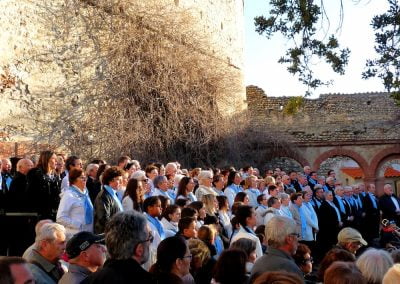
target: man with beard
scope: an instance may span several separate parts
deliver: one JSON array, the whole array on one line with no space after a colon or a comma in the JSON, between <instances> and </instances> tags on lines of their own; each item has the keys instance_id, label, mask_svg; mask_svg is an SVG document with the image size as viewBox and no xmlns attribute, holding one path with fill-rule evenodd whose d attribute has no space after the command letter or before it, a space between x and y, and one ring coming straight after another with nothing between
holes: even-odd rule
<instances>
[{"instance_id":1,"label":"man with beard","mask_svg":"<svg viewBox=\"0 0 400 284\"><path fill-rule=\"evenodd\" d=\"M107 224L105 230L105 241L109 257L102 269L92 274L81 283L112 283L116 284L129 283L140 283L142 284L155 283L152 275L141 267L149 258L149 247L153 239L147 224L146 218L140 213L134 211L120 212L114 215Z\"/></svg>"}]
</instances>

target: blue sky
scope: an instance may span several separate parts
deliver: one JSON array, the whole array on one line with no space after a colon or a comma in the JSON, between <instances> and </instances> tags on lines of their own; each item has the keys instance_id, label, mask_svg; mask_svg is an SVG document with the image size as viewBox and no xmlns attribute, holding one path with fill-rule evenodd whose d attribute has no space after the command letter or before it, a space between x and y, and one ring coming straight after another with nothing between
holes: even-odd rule
<instances>
[{"instance_id":1,"label":"blue sky","mask_svg":"<svg viewBox=\"0 0 400 284\"><path fill-rule=\"evenodd\" d=\"M384 91L381 81L377 78L366 80L361 79L361 74L364 69L366 58L376 58L374 50L374 34L370 23L373 16L385 12L388 7L387 0L360 0L357 5L353 0L343 0L344 6L344 20L342 28L337 36L342 47L349 47L351 51L349 63L346 69L346 74L342 76L337 75L326 67L323 62L315 62L316 72L321 75L322 79L329 80L334 79L334 84L328 87L321 87L314 91L313 98L326 93L346 93L365 92ZM245 79L246 85L256 85L262 88L268 96L286 96L303 95L306 89L296 78L285 70L287 66L277 63L278 59L283 55L290 43L278 35L269 40L254 31L254 17L260 15L267 15L270 0L246 0L245 5ZM340 1L325 0L330 20L330 33L335 32L338 25L339 5Z\"/></svg>"}]
</instances>

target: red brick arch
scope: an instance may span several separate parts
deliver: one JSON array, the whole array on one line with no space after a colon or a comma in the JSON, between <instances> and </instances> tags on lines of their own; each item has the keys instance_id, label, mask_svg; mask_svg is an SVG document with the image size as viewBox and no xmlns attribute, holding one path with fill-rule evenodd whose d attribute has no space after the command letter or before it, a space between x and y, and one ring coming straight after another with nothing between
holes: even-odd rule
<instances>
[{"instance_id":1,"label":"red brick arch","mask_svg":"<svg viewBox=\"0 0 400 284\"><path fill-rule=\"evenodd\" d=\"M376 154L372 160L369 168L370 170L369 174L372 176L376 176L378 174L377 172L379 168L383 161L389 158L399 158L400 156L400 145L396 145L382 150Z\"/></svg>"},{"instance_id":2,"label":"red brick arch","mask_svg":"<svg viewBox=\"0 0 400 284\"><path fill-rule=\"evenodd\" d=\"M320 154L314 162L313 167L313 169L318 170L322 162L330 158L338 156L343 156L348 157L352 159L358 163L360 167L363 171L365 176L369 176L367 175L369 167L367 162L361 155L354 151L349 149L344 149L338 147Z\"/></svg>"}]
</instances>

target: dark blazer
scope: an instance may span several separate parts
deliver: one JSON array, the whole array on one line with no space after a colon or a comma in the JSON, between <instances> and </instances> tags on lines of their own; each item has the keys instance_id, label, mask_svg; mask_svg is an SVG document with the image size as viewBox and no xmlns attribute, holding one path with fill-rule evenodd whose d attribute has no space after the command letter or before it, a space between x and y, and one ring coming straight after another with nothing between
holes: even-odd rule
<instances>
[{"instance_id":1,"label":"dark blazer","mask_svg":"<svg viewBox=\"0 0 400 284\"><path fill-rule=\"evenodd\" d=\"M60 200L61 182L60 178L57 176L50 177L39 168L33 168L28 172L27 177L27 193L29 202L28 207L39 215L39 219L51 219L55 220L56 214L59 204Z\"/></svg>"},{"instance_id":2,"label":"dark blazer","mask_svg":"<svg viewBox=\"0 0 400 284\"><path fill-rule=\"evenodd\" d=\"M88 177L86 184L86 188L87 188L89 196L93 205L95 202L95 200L97 196L101 189L101 184L92 178L90 177Z\"/></svg>"},{"instance_id":3,"label":"dark blazer","mask_svg":"<svg viewBox=\"0 0 400 284\"><path fill-rule=\"evenodd\" d=\"M396 212L396 208L391 199L391 196L384 194L379 199L379 206L382 211L382 218L385 219L392 220L396 221L397 226L400 226L400 217ZM392 195L397 201L400 206L400 200L394 195Z\"/></svg>"},{"instance_id":4,"label":"dark blazer","mask_svg":"<svg viewBox=\"0 0 400 284\"><path fill-rule=\"evenodd\" d=\"M337 215L336 211L327 201L323 201L319 209L318 215L318 219L319 231L317 235L317 240L319 248L325 253L330 249L337 243L337 236L340 229L340 224Z\"/></svg>"},{"instance_id":5,"label":"dark blazer","mask_svg":"<svg viewBox=\"0 0 400 284\"><path fill-rule=\"evenodd\" d=\"M96 197L94 205L94 232L97 234L104 233L106 223L112 216L120 211L120 209L118 205L112 196L103 188Z\"/></svg>"},{"instance_id":6,"label":"dark blazer","mask_svg":"<svg viewBox=\"0 0 400 284\"><path fill-rule=\"evenodd\" d=\"M342 222L345 223L350 212L349 213L349 209L344 200L344 198L342 198L342 201L345 209L345 213L343 213L340 209L339 201L337 196L335 196L333 200L333 202L336 206L338 209L340 213Z\"/></svg>"},{"instance_id":7,"label":"dark blazer","mask_svg":"<svg viewBox=\"0 0 400 284\"><path fill-rule=\"evenodd\" d=\"M363 236L367 241L367 242L375 238L379 237L380 219L380 208L379 203L376 197L374 197L376 202L377 208L375 209L372 202L371 198L368 193L362 200L363 202L363 208L362 210L363 212L361 224L361 232Z\"/></svg>"},{"instance_id":8,"label":"dark blazer","mask_svg":"<svg viewBox=\"0 0 400 284\"><path fill-rule=\"evenodd\" d=\"M124 284L129 283L136 284L151 284L156 282L152 275L141 267L138 262L133 259L115 260L110 259L106 261L103 268L96 272L92 274L81 283L86 284L98 284L102 283L106 284L110 283L117 284Z\"/></svg>"},{"instance_id":9,"label":"dark blazer","mask_svg":"<svg viewBox=\"0 0 400 284\"><path fill-rule=\"evenodd\" d=\"M28 202L27 193L27 176L19 172L16 172L15 176L12 181L10 185L10 191L9 189L7 200L8 198L7 207L6 205L7 211L14 212L25 212L28 210L27 206Z\"/></svg>"}]
</instances>

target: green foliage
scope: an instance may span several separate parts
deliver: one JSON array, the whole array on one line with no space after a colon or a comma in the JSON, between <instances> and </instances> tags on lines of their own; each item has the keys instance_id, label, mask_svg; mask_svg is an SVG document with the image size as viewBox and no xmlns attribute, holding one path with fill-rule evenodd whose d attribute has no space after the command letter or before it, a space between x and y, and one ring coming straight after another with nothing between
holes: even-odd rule
<instances>
[{"instance_id":1,"label":"green foliage","mask_svg":"<svg viewBox=\"0 0 400 284\"><path fill-rule=\"evenodd\" d=\"M290 97L289 101L288 102L284 108L284 110L283 110L285 114L292 115L296 114L303 105L304 103L304 97L300 96L296 96L298 97Z\"/></svg>"},{"instance_id":2,"label":"green foliage","mask_svg":"<svg viewBox=\"0 0 400 284\"><path fill-rule=\"evenodd\" d=\"M272 8L269 12L270 16L268 18L261 16L255 18L256 31L260 34L264 34L267 38L271 38L275 33L280 33L287 39L292 41L294 46L290 48L286 51L285 55L280 58L278 62L288 64L288 71L293 74L298 76L299 81L306 85L309 89L315 89L322 85L329 85L331 81L323 81L316 77L311 67L312 60L316 58L321 59L328 63L335 72L342 75L345 73L345 67L348 63L350 51L348 48L340 49L338 41L333 34L326 40L319 40L316 27L320 20L321 13L321 6L317 5L311 0L271 0L270 4ZM305 94L308 95L309 91Z\"/></svg>"},{"instance_id":3,"label":"green foliage","mask_svg":"<svg viewBox=\"0 0 400 284\"><path fill-rule=\"evenodd\" d=\"M400 107L400 7L397 0L388 0L390 6L388 11L385 13L374 17L371 24L376 33L375 34L375 51L381 56L379 58L371 60L367 60L366 66L367 70L362 75L364 79L366 79L377 76L382 79L384 85L387 90L392 93L392 97L396 100L396 102Z\"/></svg>"}]
</instances>

